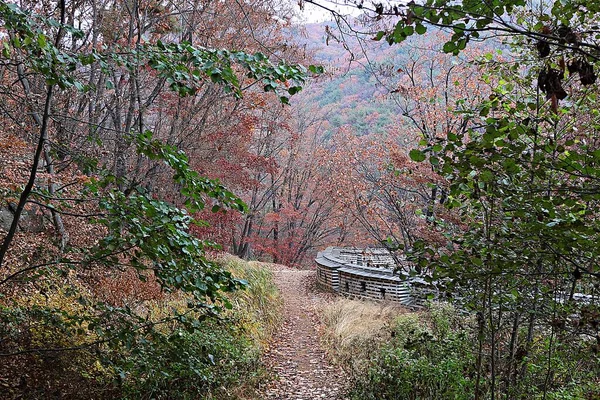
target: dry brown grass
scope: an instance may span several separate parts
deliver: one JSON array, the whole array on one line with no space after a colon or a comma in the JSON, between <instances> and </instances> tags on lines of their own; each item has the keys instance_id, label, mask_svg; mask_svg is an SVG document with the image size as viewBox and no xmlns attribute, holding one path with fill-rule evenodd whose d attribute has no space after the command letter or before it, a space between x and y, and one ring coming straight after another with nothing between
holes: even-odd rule
<instances>
[{"instance_id":1,"label":"dry brown grass","mask_svg":"<svg viewBox=\"0 0 600 400\"><path fill-rule=\"evenodd\" d=\"M345 299L340 299L327 305L321 310L322 320L325 331L323 336L324 344L330 357L345 369L354 370L361 367L362 362L369 359L369 354L377 349L380 342L390 338L390 325L395 318L410 311L400 306L389 303L383 303Z\"/></svg>"}]
</instances>

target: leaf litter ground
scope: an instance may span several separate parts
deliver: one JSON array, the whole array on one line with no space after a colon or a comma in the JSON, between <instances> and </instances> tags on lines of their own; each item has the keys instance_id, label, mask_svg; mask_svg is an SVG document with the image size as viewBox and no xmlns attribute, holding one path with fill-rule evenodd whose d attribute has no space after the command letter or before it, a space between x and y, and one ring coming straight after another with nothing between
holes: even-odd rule
<instances>
[{"instance_id":1,"label":"leaf litter ground","mask_svg":"<svg viewBox=\"0 0 600 400\"><path fill-rule=\"evenodd\" d=\"M347 377L341 369L329 363L325 352L320 343L318 309L334 298L331 294L321 293L315 289L315 272L311 271L294 269L279 265L273 265L274 278L284 299L284 322L274 337L273 343L265 356L264 361L273 375L273 379L263 390L263 399L296 400L311 400L316 399L339 400L344 399Z\"/></svg>"}]
</instances>

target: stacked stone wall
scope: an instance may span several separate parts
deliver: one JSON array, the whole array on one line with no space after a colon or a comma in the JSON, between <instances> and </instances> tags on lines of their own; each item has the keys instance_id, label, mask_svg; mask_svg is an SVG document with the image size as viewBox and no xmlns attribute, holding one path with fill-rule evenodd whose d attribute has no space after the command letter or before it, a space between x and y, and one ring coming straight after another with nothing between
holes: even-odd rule
<instances>
[{"instance_id":1,"label":"stacked stone wall","mask_svg":"<svg viewBox=\"0 0 600 400\"><path fill-rule=\"evenodd\" d=\"M385 249L367 250L330 247L324 251L319 253L316 259L317 269L317 282L321 288L349 296L377 300L389 301L407 305L411 303L410 285L395 274L390 265L391 255L385 253ZM374 258L368 258L371 253ZM385 265L384 268L378 265Z\"/></svg>"}]
</instances>

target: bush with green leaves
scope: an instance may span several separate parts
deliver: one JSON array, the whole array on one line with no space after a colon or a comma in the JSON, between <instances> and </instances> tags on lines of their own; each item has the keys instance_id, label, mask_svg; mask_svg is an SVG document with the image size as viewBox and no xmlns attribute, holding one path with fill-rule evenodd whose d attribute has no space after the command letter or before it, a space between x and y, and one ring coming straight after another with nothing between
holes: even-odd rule
<instances>
[{"instance_id":1,"label":"bush with green leaves","mask_svg":"<svg viewBox=\"0 0 600 400\"><path fill-rule=\"evenodd\" d=\"M157 333L136 343L128 352L113 354L115 359L109 363L121 378L122 397L129 399L143 398L165 399L232 398L241 381L250 386L261 377L260 356L259 350L245 332L230 321L207 321L200 328L193 331L178 329L162 334Z\"/></svg>"},{"instance_id":2,"label":"bush with green leaves","mask_svg":"<svg viewBox=\"0 0 600 400\"><path fill-rule=\"evenodd\" d=\"M217 399L238 398L240 391L251 392L265 376L260 360L263 346L278 323L282 302L269 269L258 263L250 263L231 256L220 256L216 262L219 266L237 276L243 277L247 282L246 289L234 292L228 296L232 306L231 310L222 313L221 318L206 318L194 329L184 329L174 326L165 326L154 331L146 337L141 337L125 351L118 350L107 353L104 362L118 375L125 398L139 398L141 393L153 399ZM158 312L163 312L166 303Z\"/></svg>"},{"instance_id":3,"label":"bush with green leaves","mask_svg":"<svg viewBox=\"0 0 600 400\"><path fill-rule=\"evenodd\" d=\"M249 263L231 256L220 256L216 262L219 267L247 280L246 288L227 295L233 308L209 319L205 314L180 312L186 309L189 296L169 295L160 300L145 302L146 324L134 334L120 335L116 328L114 340L87 346L90 340L99 339L85 322L74 324L72 315L80 315L82 322L86 319L82 313L85 308L68 290L60 290L46 298L40 295L35 296L25 303L0 308L0 336L6 342L16 342L36 348L68 350L24 353L9 359L15 372L24 372L27 377L26 388L17 388L12 375L1 369L6 385L15 387L7 392L8 398L22 396L33 399L44 399L52 392L71 399L103 398L204 399L238 399L241 393L252 393L265 376L260 357L266 343L280 320L282 301L272 279L271 270L259 263ZM179 320L167 319L166 315L179 315ZM121 317L115 317L113 322L117 323ZM117 307L112 312L122 313Z\"/></svg>"},{"instance_id":4,"label":"bush with green leaves","mask_svg":"<svg viewBox=\"0 0 600 400\"><path fill-rule=\"evenodd\" d=\"M447 305L435 304L427 313L402 315L395 320L392 329L392 339L381 347L370 359L367 371L354 377L353 382L352 399L471 399L473 394L474 359L471 349L473 340L469 326L470 321L464 317L458 316L455 310Z\"/></svg>"},{"instance_id":5,"label":"bush with green leaves","mask_svg":"<svg viewBox=\"0 0 600 400\"><path fill-rule=\"evenodd\" d=\"M385 340L371 341L376 344L367 352L361 351L365 344L349 341L349 336L336 336L333 343L327 343L335 357L340 352L351 355L349 359L337 359L351 376L351 387L350 398L357 400L395 400L460 399L491 398L491 386L483 377L477 385L479 367L483 374L491 374L490 366L479 366L478 353L486 351L489 347L479 349L478 337L480 320L476 317L457 310L449 303L431 303L425 311L399 315L387 329L389 334L380 333L377 337L389 337ZM600 379L598 359L593 350L595 340L590 338L584 347L573 349L568 335L555 335L539 334L532 339L533 345L525 355L522 349L517 350L519 373L524 381L518 385L502 382L510 399L552 399L579 400L600 398ZM518 335L527 336L527 330L522 330ZM328 330L334 330L336 326L328 326Z\"/></svg>"}]
</instances>

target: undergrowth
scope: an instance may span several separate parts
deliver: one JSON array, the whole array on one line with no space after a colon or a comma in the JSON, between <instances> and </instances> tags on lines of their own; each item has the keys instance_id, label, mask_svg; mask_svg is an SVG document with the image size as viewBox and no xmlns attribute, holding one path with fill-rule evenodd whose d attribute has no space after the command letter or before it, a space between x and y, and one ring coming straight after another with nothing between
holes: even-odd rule
<instances>
[{"instance_id":1,"label":"undergrowth","mask_svg":"<svg viewBox=\"0 0 600 400\"><path fill-rule=\"evenodd\" d=\"M322 317L325 327L325 345L334 361L346 370L351 380L351 388L349 396L352 400L419 400L442 399L469 400L476 398L477 365L477 323L475 318L457 311L450 304L434 303L421 312L407 313L375 303L341 300L323 309ZM511 394L511 399L591 400L600 398L599 368L594 355L582 351L578 354L566 354L568 346L564 346L559 338L549 339L540 335L534 339L534 345L528 355L528 369L522 385L515 387ZM482 364L479 392L479 399L490 399L489 366ZM547 361L550 348L553 356ZM554 373L548 376L549 365Z\"/></svg>"},{"instance_id":2,"label":"undergrowth","mask_svg":"<svg viewBox=\"0 0 600 400\"><path fill-rule=\"evenodd\" d=\"M186 297L176 293L162 295L150 300L141 300L130 305L138 316L147 320L147 332L140 332L135 341L115 339L113 343L86 344L94 342L94 329L87 323L76 324L72 317L82 312L81 301L91 294L83 289L59 280L52 281L52 290L21 295L16 301L0 301L0 354L12 350L12 355L3 354L0 364L0 398L48 399L52 398L87 399L236 399L251 398L258 385L266 376L259 359L267 341L280 320L282 303L268 268L259 263L249 263L231 256L221 256L215 261L249 284L246 289L234 292L229 295L233 307L216 317L207 317L197 314L196 329L187 331L184 325L175 320L154 327L151 322L175 311L186 310ZM14 348L24 349L15 353Z\"/></svg>"}]
</instances>

